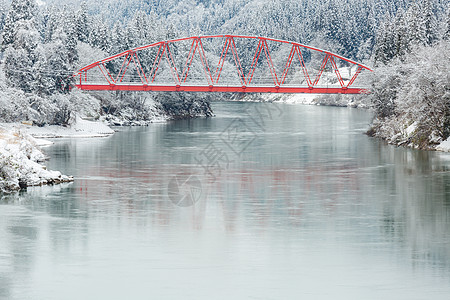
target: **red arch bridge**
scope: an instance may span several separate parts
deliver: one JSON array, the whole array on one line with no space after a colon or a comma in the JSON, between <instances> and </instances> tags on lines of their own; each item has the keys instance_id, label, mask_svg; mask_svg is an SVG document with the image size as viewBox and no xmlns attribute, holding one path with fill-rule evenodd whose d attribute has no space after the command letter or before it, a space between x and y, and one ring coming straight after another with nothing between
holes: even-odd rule
<instances>
[{"instance_id":1,"label":"red arch bridge","mask_svg":"<svg viewBox=\"0 0 450 300\"><path fill-rule=\"evenodd\" d=\"M364 70L373 71L367 66L330 52L299 43L263 37L228 35L217 35L213 36L197 36L158 42L126 51L101 60L82 68L74 74L76 87L83 90L136 91L232 92L293 93L356 94L368 92L364 87L354 85L359 74Z\"/></svg>"}]
</instances>

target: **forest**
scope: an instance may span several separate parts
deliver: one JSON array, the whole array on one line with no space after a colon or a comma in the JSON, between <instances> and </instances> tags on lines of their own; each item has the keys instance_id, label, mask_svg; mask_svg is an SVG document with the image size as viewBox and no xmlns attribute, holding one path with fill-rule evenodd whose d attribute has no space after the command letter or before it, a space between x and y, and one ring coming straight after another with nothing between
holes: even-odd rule
<instances>
[{"instance_id":1,"label":"forest","mask_svg":"<svg viewBox=\"0 0 450 300\"><path fill-rule=\"evenodd\" d=\"M449 62L450 10L448 2L439 0L400 1L388 0L328 0L324 1L312 0L253 0L166 1L148 0L65 1L1 0L0 6L1 55L0 82L0 119L4 122L29 120L38 125L70 123L76 115L115 120L120 123L134 121L151 121L156 114L167 114L174 118L179 118L213 114L208 103L213 100L229 98L234 95L219 95L199 94L103 92L86 94L73 89L69 91L71 73L84 65L131 48L177 37L230 33L234 34L267 36L299 42L332 51L374 67L375 71L367 83L373 87L369 97L377 114L370 133L398 144L409 144L423 148L447 139L449 135Z\"/></svg>"}]
</instances>

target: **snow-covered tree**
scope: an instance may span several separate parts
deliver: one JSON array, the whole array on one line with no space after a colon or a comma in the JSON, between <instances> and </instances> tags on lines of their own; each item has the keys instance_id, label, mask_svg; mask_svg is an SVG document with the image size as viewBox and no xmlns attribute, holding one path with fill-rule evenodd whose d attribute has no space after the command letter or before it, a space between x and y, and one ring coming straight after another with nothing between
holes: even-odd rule
<instances>
[{"instance_id":1,"label":"snow-covered tree","mask_svg":"<svg viewBox=\"0 0 450 300\"><path fill-rule=\"evenodd\" d=\"M21 30L32 30L36 27L35 20L35 15L37 11L36 5L34 0L12 0L10 8L6 17L4 26L2 34L2 49L3 51L9 46L18 40L17 36Z\"/></svg>"},{"instance_id":2,"label":"snow-covered tree","mask_svg":"<svg viewBox=\"0 0 450 300\"><path fill-rule=\"evenodd\" d=\"M34 1L26 0L27 1L13 0L6 19L3 35L4 63L5 76L8 84L21 89L26 92L31 92L35 71L34 69L35 57L34 51L40 42L40 36L37 30L34 16L36 7Z\"/></svg>"},{"instance_id":3,"label":"snow-covered tree","mask_svg":"<svg viewBox=\"0 0 450 300\"><path fill-rule=\"evenodd\" d=\"M374 55L375 64L381 63L385 64L393 58L398 51L396 48L396 39L394 23L389 21L385 21L387 22L382 23L376 37L376 42L375 46Z\"/></svg>"},{"instance_id":4,"label":"snow-covered tree","mask_svg":"<svg viewBox=\"0 0 450 300\"><path fill-rule=\"evenodd\" d=\"M96 47L102 50L107 51L109 47L109 40L108 29L104 21L101 17L96 17L92 20L91 25L90 33L89 35L88 42L91 46Z\"/></svg>"},{"instance_id":5,"label":"snow-covered tree","mask_svg":"<svg viewBox=\"0 0 450 300\"><path fill-rule=\"evenodd\" d=\"M126 41L126 34L124 30L123 26L120 22L116 22L111 30L110 41L108 52L111 54L115 54L120 53L128 49Z\"/></svg>"},{"instance_id":6,"label":"snow-covered tree","mask_svg":"<svg viewBox=\"0 0 450 300\"><path fill-rule=\"evenodd\" d=\"M90 24L88 14L87 4L86 1L83 1L80 6L80 9L76 11L75 24L75 28L77 39L82 42L87 42L89 37L89 28Z\"/></svg>"},{"instance_id":7,"label":"snow-covered tree","mask_svg":"<svg viewBox=\"0 0 450 300\"><path fill-rule=\"evenodd\" d=\"M443 39L448 40L450 40L450 5L448 5L448 7L446 15L445 27L444 32Z\"/></svg>"},{"instance_id":8,"label":"snow-covered tree","mask_svg":"<svg viewBox=\"0 0 450 300\"><path fill-rule=\"evenodd\" d=\"M35 49L35 56L36 62L34 66L37 71L34 75L33 82L32 90L39 96L44 96L49 94L54 91L55 87L55 83L51 75L52 70L50 70L47 58L48 54L47 52L48 48L41 44Z\"/></svg>"},{"instance_id":9,"label":"snow-covered tree","mask_svg":"<svg viewBox=\"0 0 450 300\"><path fill-rule=\"evenodd\" d=\"M5 21L7 14L8 8L5 2L5 0L1 0L0 3L0 31L3 31L3 26L4 28Z\"/></svg>"},{"instance_id":10,"label":"snow-covered tree","mask_svg":"<svg viewBox=\"0 0 450 300\"><path fill-rule=\"evenodd\" d=\"M438 26L438 22L433 12L434 6L431 0L423 0L421 4L422 14L421 21L421 28L423 28L425 34L424 45L432 45L438 38L438 34L437 30Z\"/></svg>"},{"instance_id":11,"label":"snow-covered tree","mask_svg":"<svg viewBox=\"0 0 450 300\"><path fill-rule=\"evenodd\" d=\"M397 58L391 61L388 65L384 65L377 68L373 77L373 84L370 96L375 109L377 118L374 127L375 134L387 139L395 138L395 143L412 143L414 146L424 148L431 144L438 143L449 138L450 134L450 43L444 40L433 46L415 46L410 53L405 54L402 61ZM410 133L405 133L408 127L412 128Z\"/></svg>"},{"instance_id":12,"label":"snow-covered tree","mask_svg":"<svg viewBox=\"0 0 450 300\"><path fill-rule=\"evenodd\" d=\"M407 57L405 61L405 68L409 71L402 74L401 89L397 99L401 112L405 114L408 119L417 123L416 135L418 140L432 139L434 134L442 140L448 139L450 108L450 43L444 41L434 47L420 47L415 49Z\"/></svg>"}]
</instances>

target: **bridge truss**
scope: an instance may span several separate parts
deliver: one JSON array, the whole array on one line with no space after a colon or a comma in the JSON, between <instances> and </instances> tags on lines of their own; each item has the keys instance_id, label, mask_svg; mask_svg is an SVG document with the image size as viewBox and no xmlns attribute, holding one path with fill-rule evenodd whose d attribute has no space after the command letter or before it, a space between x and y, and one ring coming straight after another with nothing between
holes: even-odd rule
<instances>
[{"instance_id":1,"label":"bridge truss","mask_svg":"<svg viewBox=\"0 0 450 300\"><path fill-rule=\"evenodd\" d=\"M126 51L93 63L80 69L73 75L76 87L82 90L137 91L221 92L299 93L350 94L356 94L368 92L364 87L353 86L362 70L373 71L367 66L325 50L298 43L263 37L228 35L216 35L214 36L197 36L158 42Z\"/></svg>"}]
</instances>

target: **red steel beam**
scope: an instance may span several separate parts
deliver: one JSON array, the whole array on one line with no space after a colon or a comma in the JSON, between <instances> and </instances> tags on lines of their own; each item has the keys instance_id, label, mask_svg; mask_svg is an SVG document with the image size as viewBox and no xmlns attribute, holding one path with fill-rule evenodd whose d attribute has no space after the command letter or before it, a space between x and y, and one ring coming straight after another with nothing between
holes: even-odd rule
<instances>
[{"instance_id":1,"label":"red steel beam","mask_svg":"<svg viewBox=\"0 0 450 300\"><path fill-rule=\"evenodd\" d=\"M304 72L305 80L307 80L308 87L312 87L313 84L312 83L306 67L306 65L304 61L303 56L301 52L301 51L297 45L296 47L296 52L302 68L303 74Z\"/></svg>"},{"instance_id":2,"label":"red steel beam","mask_svg":"<svg viewBox=\"0 0 450 300\"><path fill-rule=\"evenodd\" d=\"M175 83L176 84L180 84L181 82L176 66L175 62L174 60L168 43L166 43L165 46L166 51L164 53L169 64ZM155 74L156 76L156 73Z\"/></svg>"},{"instance_id":3,"label":"red steel beam","mask_svg":"<svg viewBox=\"0 0 450 300\"><path fill-rule=\"evenodd\" d=\"M279 84L283 85L284 83L290 68L293 58L295 54L295 47L294 44L291 48L290 53L288 57L287 61L282 74L281 77L281 83Z\"/></svg>"},{"instance_id":4,"label":"red steel beam","mask_svg":"<svg viewBox=\"0 0 450 300\"><path fill-rule=\"evenodd\" d=\"M184 83L186 82L193 59L198 45L198 40L193 40L191 45L189 53L185 63L185 65L182 72L182 82Z\"/></svg>"},{"instance_id":5,"label":"red steel beam","mask_svg":"<svg viewBox=\"0 0 450 300\"><path fill-rule=\"evenodd\" d=\"M231 40L227 38L225 41L222 51L221 56L219 60L217 68L214 74L213 82L218 83L218 82L220 78L224 63L231 44Z\"/></svg>"},{"instance_id":6,"label":"red steel beam","mask_svg":"<svg viewBox=\"0 0 450 300\"><path fill-rule=\"evenodd\" d=\"M208 84L213 84L213 80L209 66L204 49L201 39L198 39L197 47L200 49L198 50L202 64Z\"/></svg>"},{"instance_id":7,"label":"red steel beam","mask_svg":"<svg viewBox=\"0 0 450 300\"><path fill-rule=\"evenodd\" d=\"M159 67L161 60L162 57L165 50L165 48L164 44L160 45L159 46L158 51L153 64L152 68L150 72L151 82L153 83L156 76L157 71Z\"/></svg>"},{"instance_id":8,"label":"red steel beam","mask_svg":"<svg viewBox=\"0 0 450 300\"><path fill-rule=\"evenodd\" d=\"M299 87L283 86L279 87L271 86L217 86L207 85L203 86L185 85L151 85L129 84L112 85L100 84L83 84L81 85L77 84L76 87L82 90L87 90L96 91L100 90L117 91L153 91L168 92L172 91L185 92L230 92L253 93L302 93L325 94L359 94L369 92L365 89L361 88L322 87Z\"/></svg>"},{"instance_id":9,"label":"red steel beam","mask_svg":"<svg viewBox=\"0 0 450 300\"><path fill-rule=\"evenodd\" d=\"M230 43L233 56L238 73L242 86L247 84L245 76L240 60L235 43L234 38L231 37L230 39Z\"/></svg>"},{"instance_id":10,"label":"red steel beam","mask_svg":"<svg viewBox=\"0 0 450 300\"><path fill-rule=\"evenodd\" d=\"M135 67L140 79L141 79L142 84L148 84L146 77L144 72L140 66L140 63L137 57L136 55L136 59L135 61L134 57L136 54L137 53L133 53L131 56L132 59L135 66ZM139 67L141 68L141 70L143 74L144 78L143 78L139 69ZM138 63L136 62L139 62L139 66L138 67ZM144 80L145 77L145 82Z\"/></svg>"},{"instance_id":11,"label":"red steel beam","mask_svg":"<svg viewBox=\"0 0 450 300\"><path fill-rule=\"evenodd\" d=\"M111 84L115 83L112 78L109 72L106 68L103 63L101 64L99 64L98 67L105 78L108 82L110 84ZM109 75L109 79L108 77Z\"/></svg>"},{"instance_id":12,"label":"red steel beam","mask_svg":"<svg viewBox=\"0 0 450 300\"><path fill-rule=\"evenodd\" d=\"M360 65L352 78L348 84L347 87L348 88L352 85L362 70L362 68Z\"/></svg>"},{"instance_id":13,"label":"red steel beam","mask_svg":"<svg viewBox=\"0 0 450 300\"><path fill-rule=\"evenodd\" d=\"M272 59L270 53L268 45L266 40L263 40L263 46L266 56L267 61L272 77L275 86L279 86L280 85Z\"/></svg>"},{"instance_id":14,"label":"red steel beam","mask_svg":"<svg viewBox=\"0 0 450 300\"><path fill-rule=\"evenodd\" d=\"M257 46L257 48L253 58L252 64L250 68L248 77L247 78L247 84L250 85L252 81L255 69L261 53L263 47L262 42L264 41L260 40Z\"/></svg>"},{"instance_id":15,"label":"red steel beam","mask_svg":"<svg viewBox=\"0 0 450 300\"><path fill-rule=\"evenodd\" d=\"M118 82L119 79L120 78L121 78L120 81L119 82L121 82L123 78L123 76L121 77L120 76L122 72L122 71L126 72L126 68L127 69L130 62L128 59L129 53L125 57L121 67L116 78L115 82ZM127 59L128 60L128 64L127 61ZM125 66L125 70L124 68Z\"/></svg>"},{"instance_id":16,"label":"red steel beam","mask_svg":"<svg viewBox=\"0 0 450 300\"><path fill-rule=\"evenodd\" d=\"M316 77L315 80L312 85L315 86L317 85L320 79L322 74L326 67L327 63L330 58L329 54L326 54L325 58L323 59L322 64Z\"/></svg>"},{"instance_id":17,"label":"red steel beam","mask_svg":"<svg viewBox=\"0 0 450 300\"><path fill-rule=\"evenodd\" d=\"M343 86L344 88L344 82L341 75L340 74L339 70L335 61L333 57L331 56L329 60L330 60L331 63L337 77L342 88Z\"/></svg>"}]
</instances>

